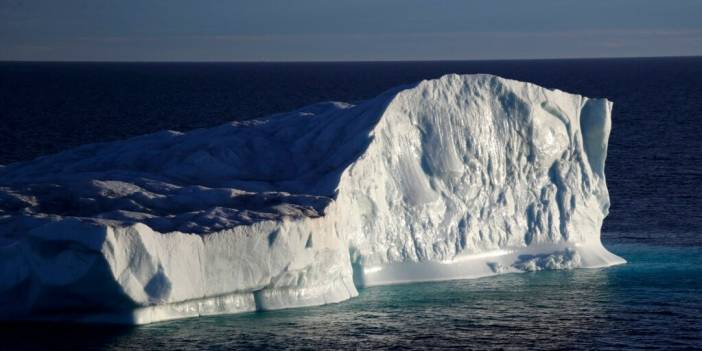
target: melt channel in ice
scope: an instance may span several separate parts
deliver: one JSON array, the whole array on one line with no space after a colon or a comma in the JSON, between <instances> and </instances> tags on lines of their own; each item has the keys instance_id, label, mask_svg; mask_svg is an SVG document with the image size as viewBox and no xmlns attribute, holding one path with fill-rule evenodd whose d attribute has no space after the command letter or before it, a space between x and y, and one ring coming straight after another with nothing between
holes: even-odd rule
<instances>
[{"instance_id":1,"label":"melt channel in ice","mask_svg":"<svg viewBox=\"0 0 702 351\"><path fill-rule=\"evenodd\" d=\"M36 319L139 324L184 317L335 303L356 296L359 287L406 282L470 278L509 272L608 266L625 262L602 247L599 230L610 205L604 172L612 103L488 75L451 75L393 89L360 104L321 103L288 113L184 133L167 131L116 142L88 145L31 161L0 166L0 319Z\"/></svg>"}]
</instances>

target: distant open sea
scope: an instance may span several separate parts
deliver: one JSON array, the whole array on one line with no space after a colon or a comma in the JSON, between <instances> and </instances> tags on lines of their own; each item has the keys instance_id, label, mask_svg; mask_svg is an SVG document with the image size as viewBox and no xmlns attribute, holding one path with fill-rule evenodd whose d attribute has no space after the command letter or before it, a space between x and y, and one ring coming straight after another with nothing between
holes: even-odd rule
<instances>
[{"instance_id":1,"label":"distant open sea","mask_svg":"<svg viewBox=\"0 0 702 351\"><path fill-rule=\"evenodd\" d=\"M612 205L601 235L606 246L630 262L626 265L603 269L513 274L476 280L397 285L362 289L358 298L340 304L318 307L193 319L126 328L82 326L0 324L0 349L58 348L131 349L368 348L402 347L500 349L702 349L702 82L702 57L690 58L341 63L0 63L0 164L23 161L87 143L110 141L165 129L186 130L259 117L326 100L354 102L370 98L393 86L452 73L491 73L591 97L606 97L614 102L613 127L605 169Z\"/></svg>"}]
</instances>

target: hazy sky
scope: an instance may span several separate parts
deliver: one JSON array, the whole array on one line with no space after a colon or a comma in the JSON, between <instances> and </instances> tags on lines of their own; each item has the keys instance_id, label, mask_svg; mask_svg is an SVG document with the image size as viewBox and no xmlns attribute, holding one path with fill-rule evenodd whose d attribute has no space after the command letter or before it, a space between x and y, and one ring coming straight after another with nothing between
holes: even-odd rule
<instances>
[{"instance_id":1,"label":"hazy sky","mask_svg":"<svg viewBox=\"0 0 702 351\"><path fill-rule=\"evenodd\" d=\"M562 0L468 1L446 0L424 1L405 0L345 1L322 0L273 1L175 0L0 0L0 60L219 61L403 60L547 58L702 55L702 0L612 0L576 1Z\"/></svg>"}]
</instances>

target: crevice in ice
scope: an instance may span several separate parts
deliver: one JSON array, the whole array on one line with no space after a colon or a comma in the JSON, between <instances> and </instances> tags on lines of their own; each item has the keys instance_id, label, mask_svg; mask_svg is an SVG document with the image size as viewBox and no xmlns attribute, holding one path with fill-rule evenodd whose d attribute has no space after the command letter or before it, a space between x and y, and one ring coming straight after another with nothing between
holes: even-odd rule
<instances>
[{"instance_id":1,"label":"crevice in ice","mask_svg":"<svg viewBox=\"0 0 702 351\"><path fill-rule=\"evenodd\" d=\"M268 235L268 246L271 247L273 246L280 233L280 229L276 229Z\"/></svg>"},{"instance_id":2,"label":"crevice in ice","mask_svg":"<svg viewBox=\"0 0 702 351\"><path fill-rule=\"evenodd\" d=\"M259 290L255 290L252 292L254 304L254 308L256 311L260 311L264 309L263 307L264 305L263 289L257 289Z\"/></svg>"},{"instance_id":3,"label":"crevice in ice","mask_svg":"<svg viewBox=\"0 0 702 351\"><path fill-rule=\"evenodd\" d=\"M555 186L556 192L555 197L557 205L559 221L559 227L561 236L565 239L568 239L569 235L568 228L568 224L570 220L570 213L566 206L568 206L570 202L566 202L567 187L564 181L559 168L561 162L555 161L549 171L549 176L552 182Z\"/></svg>"},{"instance_id":4,"label":"crevice in ice","mask_svg":"<svg viewBox=\"0 0 702 351\"><path fill-rule=\"evenodd\" d=\"M349 254L350 264L352 271L352 279L353 283L357 289L362 288L366 285L365 280L364 267L360 261L357 250L353 248L349 248Z\"/></svg>"},{"instance_id":5,"label":"crevice in ice","mask_svg":"<svg viewBox=\"0 0 702 351\"><path fill-rule=\"evenodd\" d=\"M168 278L163 271L163 267L159 264L156 272L144 287L144 291L148 294L150 299L153 303L157 303L163 301L167 298L170 293L171 289L171 283Z\"/></svg>"},{"instance_id":6,"label":"crevice in ice","mask_svg":"<svg viewBox=\"0 0 702 351\"><path fill-rule=\"evenodd\" d=\"M580 118L580 125L583 137L583 142L586 155L590 166L593 172L602 178L604 178L605 161L607 152L607 145L610 129L610 121L608 117L609 104L606 100L600 99L587 99L581 111Z\"/></svg>"}]
</instances>

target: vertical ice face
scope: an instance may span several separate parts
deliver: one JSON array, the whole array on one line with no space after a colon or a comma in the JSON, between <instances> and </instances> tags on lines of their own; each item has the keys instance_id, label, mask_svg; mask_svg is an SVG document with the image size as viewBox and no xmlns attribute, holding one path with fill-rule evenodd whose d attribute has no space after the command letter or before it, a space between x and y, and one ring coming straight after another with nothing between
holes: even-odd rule
<instances>
[{"instance_id":1,"label":"vertical ice face","mask_svg":"<svg viewBox=\"0 0 702 351\"><path fill-rule=\"evenodd\" d=\"M595 174L604 179L604 171L607 148L611 125L611 121L610 117L612 106L611 102L601 99L586 99L585 103L581 111L581 116L580 125L586 152L591 169Z\"/></svg>"},{"instance_id":2,"label":"vertical ice face","mask_svg":"<svg viewBox=\"0 0 702 351\"><path fill-rule=\"evenodd\" d=\"M423 82L397 94L372 132L374 139L364 157L351 166L341 181L338 206L346 208L357 206L359 213L351 218L361 219L350 244L358 267L388 267L393 273L389 275L374 272L363 279L364 284L381 284L387 282L461 277L488 274L494 270L484 263L476 263L443 276L442 268L417 277L410 271L398 278L396 262L442 262L445 266L453 262L473 261L488 252L502 258L493 262L514 269L514 253L527 252L535 255L573 250L572 260L578 260L576 266L597 266L620 261L599 248L599 231L609 203L603 170L610 125L611 103L605 100L595 100L488 75L466 76L449 75L437 80ZM596 255L578 253L584 245L592 246Z\"/></svg>"},{"instance_id":3,"label":"vertical ice face","mask_svg":"<svg viewBox=\"0 0 702 351\"><path fill-rule=\"evenodd\" d=\"M609 206L604 171L612 103L488 75L447 76L392 90L356 106L338 103L320 104L257 121L230 124L186 133L164 132L113 143L92 145L0 169L0 317L14 319L50 318L141 323L191 316L322 304L341 301L357 295L356 287L411 281L468 278L507 272L604 266L624 262L601 247L598 233Z\"/></svg>"}]
</instances>

